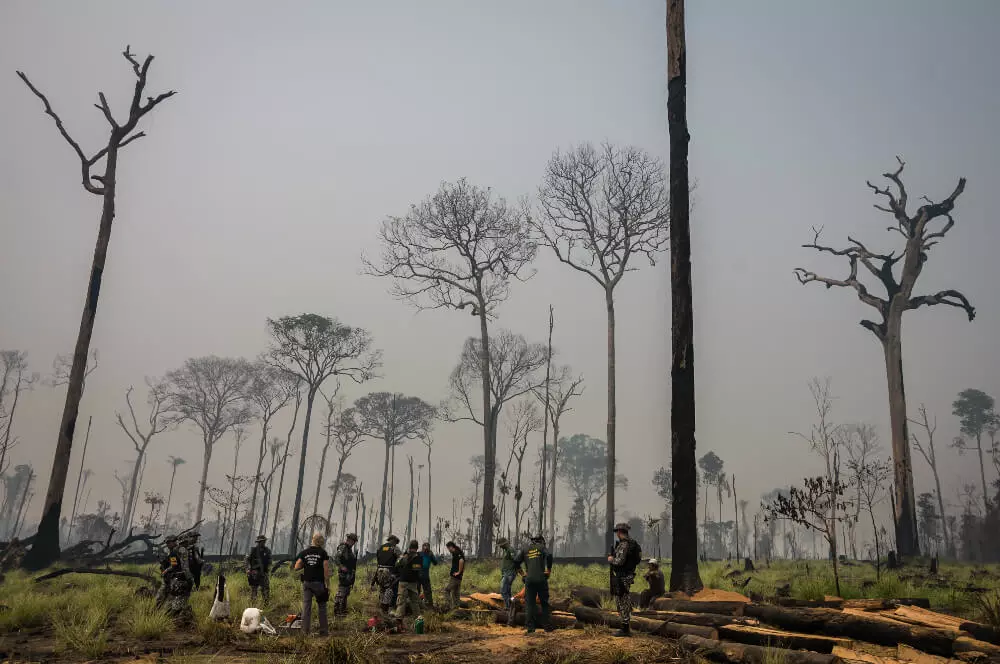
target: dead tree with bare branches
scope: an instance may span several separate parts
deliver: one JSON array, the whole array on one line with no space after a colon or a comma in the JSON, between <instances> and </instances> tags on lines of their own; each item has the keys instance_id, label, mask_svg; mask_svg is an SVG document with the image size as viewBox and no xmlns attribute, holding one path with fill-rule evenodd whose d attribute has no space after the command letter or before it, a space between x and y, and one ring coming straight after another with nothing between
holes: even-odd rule
<instances>
[{"instance_id":1,"label":"dead tree with bare branches","mask_svg":"<svg viewBox=\"0 0 1000 664\"><path fill-rule=\"evenodd\" d=\"M52 366L53 372L51 377L48 382L51 387L58 387L69 384L73 360L72 354L58 354L53 361ZM84 373L84 388L87 378L99 367L99 356L98 349L94 348L89 354Z\"/></svg>"},{"instance_id":2,"label":"dead tree with bare branches","mask_svg":"<svg viewBox=\"0 0 1000 664\"><path fill-rule=\"evenodd\" d=\"M819 244L821 228L814 228L814 240L803 247L846 259L850 269L843 280L822 276L801 267L794 271L801 284L815 283L853 289L860 300L878 312L879 320L862 320L860 324L874 334L882 346L886 366L893 453L895 498L894 521L898 553L904 556L919 556L919 547L902 362L901 323L904 312L922 307L942 304L962 309L971 321L975 318L975 309L961 292L951 289L927 295L914 295L915 284L928 258L930 249L947 235L955 223L951 213L966 184L966 178L960 178L952 193L937 203L923 196L924 203L913 213L908 212L908 193L901 177L905 164L899 157L897 170L882 174L890 182L885 188L867 183L876 195L885 199L885 205L875 204L877 209L892 215L894 223L886 230L899 233L903 240L903 248L880 254L848 235L847 248L836 248ZM873 294L858 276L860 264L886 293L884 297ZM947 221L941 226L931 226L942 219Z\"/></svg>"},{"instance_id":3,"label":"dead tree with bare branches","mask_svg":"<svg viewBox=\"0 0 1000 664\"><path fill-rule=\"evenodd\" d=\"M334 507L341 489L344 476L343 470L345 462L353 452L366 438L359 413L353 408L344 410L341 404L332 404L337 406L328 422L328 433L332 436L337 454L337 468L335 478L330 488L331 492L331 498L327 519L328 525L332 520Z\"/></svg>"},{"instance_id":4,"label":"dead tree with bare branches","mask_svg":"<svg viewBox=\"0 0 1000 664\"><path fill-rule=\"evenodd\" d=\"M134 389L131 385L126 392L126 401L130 417L130 424L126 423L121 413L116 413L116 421L132 443L137 454L130 478L130 487L123 515L123 523L130 526L138 501L138 481L141 468L146 457L147 448L154 436L168 428L168 421L163 415L167 400L167 390L164 382L153 382L147 379L146 383L148 388L147 403L149 407L149 414L146 422L140 427L131 398ZM122 529L120 537L125 538L128 534L127 527Z\"/></svg>"},{"instance_id":5,"label":"dead tree with bare branches","mask_svg":"<svg viewBox=\"0 0 1000 664\"><path fill-rule=\"evenodd\" d=\"M526 215L487 189L480 188L462 179L455 183L443 183L436 193L411 208L407 216L387 218L380 232L382 255L377 264L365 259L367 274L393 279L393 294L412 303L420 309L442 309L469 310L479 321L479 374L481 385L485 470L478 556L491 555L496 463L496 421L491 396L490 338L487 321L494 319L497 307L507 299L511 281L529 279L528 266L535 258L537 246L531 238Z\"/></svg>"},{"instance_id":6,"label":"dead tree with bare branches","mask_svg":"<svg viewBox=\"0 0 1000 664\"><path fill-rule=\"evenodd\" d=\"M523 400L514 405L511 421L508 429L512 442L512 457L516 462L516 474L513 487L514 491L515 523L514 535L519 541L522 537L521 522L524 513L521 508L521 504L523 496L522 483L522 477L523 463L527 448L529 436L540 429L543 424L542 416L538 411L536 404L532 401Z\"/></svg>"},{"instance_id":7,"label":"dead tree with bare branches","mask_svg":"<svg viewBox=\"0 0 1000 664\"><path fill-rule=\"evenodd\" d=\"M0 350L0 476L4 475L9 466L9 451L18 444L18 438L13 435L15 418L21 394L29 390L38 379L37 374L28 374L27 352L15 350Z\"/></svg>"},{"instance_id":8,"label":"dead tree with bare branches","mask_svg":"<svg viewBox=\"0 0 1000 664\"><path fill-rule=\"evenodd\" d=\"M161 103L175 94L173 90L153 96L146 94L147 75L154 56L148 55L141 63L127 46L122 55L131 66L135 79L127 117L124 121L115 117L105 94L98 92L99 103L95 104L109 124L110 129L106 145L91 155L85 153L79 142L72 137L44 94L20 70L16 73L44 106L45 113L51 117L63 139L70 145L80 161L82 185L86 191L102 199L102 213L85 302L70 373L66 398L48 487L37 536L31 549L23 561L29 569L40 569L59 559L59 525L74 433L83 391L87 361L115 211L119 150L146 135L143 131L136 131L139 121ZM103 174L96 174L93 169L103 162Z\"/></svg>"},{"instance_id":9,"label":"dead tree with bare branches","mask_svg":"<svg viewBox=\"0 0 1000 664\"><path fill-rule=\"evenodd\" d=\"M937 427L937 419L929 415L924 404L920 404L918 411L919 419L909 418L910 422L924 429L926 436L926 443L922 443L916 434L911 434L911 441L914 448L918 451L928 464L932 472L935 481L936 491L947 555L952 558L956 554L946 514L937 463L934 437Z\"/></svg>"},{"instance_id":10,"label":"dead tree with bare branches","mask_svg":"<svg viewBox=\"0 0 1000 664\"><path fill-rule=\"evenodd\" d=\"M656 254L666 249L668 243L669 199L662 161L637 148L619 148L606 143L598 149L589 144L582 144L565 152L557 151L549 161L539 193L540 213L533 226L541 243L550 246L558 260L595 281L603 292L607 316L608 405L607 424L608 452L606 530L608 545L612 547L615 518L614 484L616 459L616 368L614 291L626 272L636 270L635 262L644 257L653 265Z\"/></svg>"}]
</instances>

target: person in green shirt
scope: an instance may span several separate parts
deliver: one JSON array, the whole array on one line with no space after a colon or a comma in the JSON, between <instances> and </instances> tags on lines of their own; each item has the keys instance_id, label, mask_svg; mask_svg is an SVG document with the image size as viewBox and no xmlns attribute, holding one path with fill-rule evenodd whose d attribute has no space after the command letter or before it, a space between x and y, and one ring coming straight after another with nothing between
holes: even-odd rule
<instances>
[{"instance_id":1,"label":"person in green shirt","mask_svg":"<svg viewBox=\"0 0 1000 664\"><path fill-rule=\"evenodd\" d=\"M553 560L552 554L546 550L544 536L539 534L531 538L529 544L520 551L513 559L514 564L524 566L525 597L526 611L526 634L535 633L538 609L535 602L541 604L543 628L547 631L552 631L548 581L550 576Z\"/></svg>"},{"instance_id":2,"label":"person in green shirt","mask_svg":"<svg viewBox=\"0 0 1000 664\"><path fill-rule=\"evenodd\" d=\"M497 542L501 552L501 561L500 565L501 577L501 588L500 592L504 602L505 609L508 615L507 622L507 626L513 626L515 614L514 604L512 596L512 586L520 566L514 562L515 553L511 547L509 542L506 538L502 538Z\"/></svg>"}]
</instances>

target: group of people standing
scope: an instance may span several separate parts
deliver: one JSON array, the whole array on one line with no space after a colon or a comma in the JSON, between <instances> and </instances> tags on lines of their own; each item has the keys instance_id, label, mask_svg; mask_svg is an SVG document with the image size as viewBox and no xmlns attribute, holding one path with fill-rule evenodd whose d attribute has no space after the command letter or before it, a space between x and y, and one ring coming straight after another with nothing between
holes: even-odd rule
<instances>
[{"instance_id":1,"label":"group of people standing","mask_svg":"<svg viewBox=\"0 0 1000 664\"><path fill-rule=\"evenodd\" d=\"M380 609L386 617L400 618L421 612L421 604L432 609L434 605L429 569L440 563L427 542L409 541L406 551L400 551L398 537L390 535L376 553L376 568L371 584L373 590L377 588ZM310 545L295 556L294 569L301 573L303 607L301 615L303 633L310 633L313 600L317 602L319 634L328 635L329 582L335 568L337 576L337 589L334 598L334 616L347 615L347 602L356 580L357 557L354 548L359 540L355 533L347 534L332 558L326 551L324 534L314 533ZM507 539L499 539L501 580L500 591L508 616L508 625L514 626L516 609L512 584L519 575L524 580L525 624L527 633L534 633L539 625L546 631L552 630L548 583L552 572L553 558L542 535L538 534L516 552ZM157 598L158 606L166 603L169 614L192 619L189 600L192 590L200 586L203 557L197 546L198 532L183 537L167 536L167 554L160 564L163 583ZM607 559L611 569L611 590L622 626L615 636L629 636L632 610L631 588L641 556L641 547L629 535L629 524L620 523L615 526L616 543ZM253 603L261 595L264 602L269 601L272 557L265 535L260 535L246 557L245 566ZM445 598L447 610L458 608L465 569L465 554L455 542L449 541L446 546L452 558ZM640 605L645 608L653 598L664 594L664 578L655 560L650 560L645 577L650 587L641 594Z\"/></svg>"}]
</instances>

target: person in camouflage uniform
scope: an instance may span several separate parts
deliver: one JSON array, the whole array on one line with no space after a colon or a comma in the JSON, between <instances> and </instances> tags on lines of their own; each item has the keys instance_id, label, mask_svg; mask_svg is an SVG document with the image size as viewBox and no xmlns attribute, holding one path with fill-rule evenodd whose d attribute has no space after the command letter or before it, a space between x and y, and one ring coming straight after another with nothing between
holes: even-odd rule
<instances>
[{"instance_id":1,"label":"person in camouflage uniform","mask_svg":"<svg viewBox=\"0 0 1000 664\"><path fill-rule=\"evenodd\" d=\"M397 604L394 617L403 619L409 611L415 616L420 613L420 602L419 598L420 578L423 567L423 557L419 550L419 542L413 539L409 544L406 552L398 558L396 565L396 573L400 583Z\"/></svg>"},{"instance_id":2,"label":"person in camouflage uniform","mask_svg":"<svg viewBox=\"0 0 1000 664\"><path fill-rule=\"evenodd\" d=\"M197 531L192 531L185 536L180 543L188 549L188 565L193 577L194 589L200 589L202 571L204 567L204 549L199 547L198 541L201 534Z\"/></svg>"},{"instance_id":3,"label":"person in camouflage uniform","mask_svg":"<svg viewBox=\"0 0 1000 664\"><path fill-rule=\"evenodd\" d=\"M252 603L256 602L257 594L260 589L264 603L268 603L270 599L270 588L269 579L272 553L266 545L266 537L262 534L256 538L256 544L247 555L245 564L250 590L250 599Z\"/></svg>"},{"instance_id":4,"label":"person in camouflage uniform","mask_svg":"<svg viewBox=\"0 0 1000 664\"><path fill-rule=\"evenodd\" d=\"M333 560L338 572L338 586L334 601L334 617L347 616L347 600L355 581L357 559L354 549L359 537L353 533L349 533L338 547Z\"/></svg>"},{"instance_id":5,"label":"person in camouflage uniform","mask_svg":"<svg viewBox=\"0 0 1000 664\"><path fill-rule=\"evenodd\" d=\"M500 593L503 599L505 608L508 614L507 621L507 626L514 626L515 608L512 596L512 586L519 569L518 564L514 562L514 558L515 554L506 538L502 538L498 541L498 545L501 551L501 562L500 566L501 576L501 586Z\"/></svg>"},{"instance_id":6,"label":"person in camouflage uniform","mask_svg":"<svg viewBox=\"0 0 1000 664\"><path fill-rule=\"evenodd\" d=\"M530 543L513 557L513 563L519 566L524 565L526 624L526 633L530 634L535 632L537 624L538 603L541 605L543 628L547 631L552 631L549 597L549 579L553 562L553 555L546 549L544 536L539 534L531 538Z\"/></svg>"},{"instance_id":7,"label":"person in camouflage uniform","mask_svg":"<svg viewBox=\"0 0 1000 664\"><path fill-rule=\"evenodd\" d=\"M383 613L388 614L394 604L398 579L395 568L400 552L397 545L400 540L394 535L390 535L385 542L379 549L376 555L377 568L372 583L372 588L378 586L379 604Z\"/></svg>"},{"instance_id":8,"label":"person in camouflage uniform","mask_svg":"<svg viewBox=\"0 0 1000 664\"><path fill-rule=\"evenodd\" d=\"M161 561L161 576L165 582L157 599L157 604L162 606L165 602L167 614L182 623L192 623L194 618L190 603L190 595L193 587L194 579L188 564L188 552L184 546L180 545L176 537L170 536L166 541L168 548L167 555Z\"/></svg>"},{"instance_id":9,"label":"person in camouflage uniform","mask_svg":"<svg viewBox=\"0 0 1000 664\"><path fill-rule=\"evenodd\" d=\"M620 637L627 637L631 635L630 628L631 613L633 608L630 591L631 586L634 581L635 571L641 557L641 549L638 543L629 537L630 526L626 523L617 523L614 531L617 539L613 553L608 556L608 561L611 565L612 571L612 580L611 589L621 621L621 629L614 635Z\"/></svg>"}]
</instances>

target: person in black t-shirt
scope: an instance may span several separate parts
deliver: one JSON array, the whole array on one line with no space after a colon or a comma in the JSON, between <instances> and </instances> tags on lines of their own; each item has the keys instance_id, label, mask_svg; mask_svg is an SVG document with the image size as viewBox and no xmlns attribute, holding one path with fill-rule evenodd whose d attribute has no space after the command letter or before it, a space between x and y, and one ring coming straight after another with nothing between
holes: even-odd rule
<instances>
[{"instance_id":1,"label":"person in black t-shirt","mask_svg":"<svg viewBox=\"0 0 1000 664\"><path fill-rule=\"evenodd\" d=\"M301 616L303 634L309 634L311 626L311 619L312 599L316 599L319 611L319 628L321 636L328 636L328 623L327 604L329 599L328 580L330 575L329 556L324 547L326 538L320 533L314 533L312 537L311 546L300 552L296 558L294 569L302 570L303 608Z\"/></svg>"},{"instance_id":2,"label":"person in black t-shirt","mask_svg":"<svg viewBox=\"0 0 1000 664\"><path fill-rule=\"evenodd\" d=\"M465 567L465 556L463 551L459 548L455 542L450 541L446 543L446 547L451 555L451 568L449 580L445 592L446 602L449 610L453 610L459 606L461 585Z\"/></svg>"}]
</instances>

